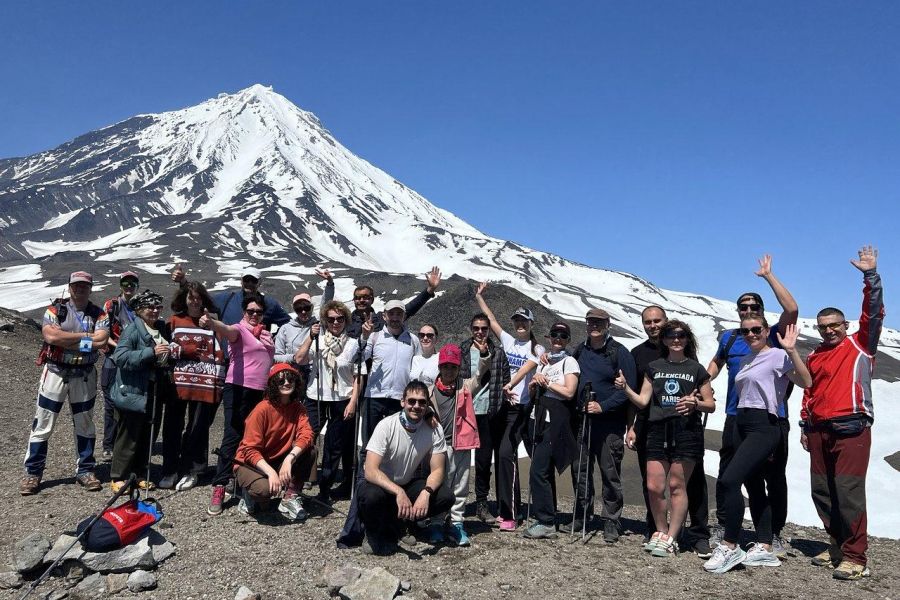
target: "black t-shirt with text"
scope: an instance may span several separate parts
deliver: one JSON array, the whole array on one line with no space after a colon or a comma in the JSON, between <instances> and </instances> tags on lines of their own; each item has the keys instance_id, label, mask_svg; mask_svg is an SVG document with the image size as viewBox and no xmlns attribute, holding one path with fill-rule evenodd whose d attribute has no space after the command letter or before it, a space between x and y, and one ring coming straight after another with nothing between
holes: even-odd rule
<instances>
[{"instance_id":1,"label":"black t-shirt with text","mask_svg":"<svg viewBox=\"0 0 900 600\"><path fill-rule=\"evenodd\" d=\"M673 363L663 357L650 363L647 368L646 376L651 380L653 392L650 406L649 421L660 421L678 416L675 407L680 398L691 393L711 378L705 368L698 362L689 358L679 363Z\"/></svg>"}]
</instances>

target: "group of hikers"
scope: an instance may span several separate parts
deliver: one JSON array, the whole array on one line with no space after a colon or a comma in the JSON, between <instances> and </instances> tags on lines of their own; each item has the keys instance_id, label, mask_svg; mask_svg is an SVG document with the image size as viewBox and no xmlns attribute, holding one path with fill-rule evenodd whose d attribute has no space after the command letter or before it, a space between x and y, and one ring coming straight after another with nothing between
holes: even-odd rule
<instances>
[{"instance_id":1,"label":"group of hikers","mask_svg":"<svg viewBox=\"0 0 900 600\"><path fill-rule=\"evenodd\" d=\"M67 297L53 302L43 317L42 372L20 494L39 493L50 437L64 402L70 403L78 455L76 483L97 492L93 413L99 361L105 414L101 458L110 462L110 486L118 491L134 473L141 488L152 489L148 466L155 438L162 436L161 488L183 490L197 486L208 464L210 428L221 403L224 425L207 513L216 517L233 497L242 513L255 516L275 508L293 522L306 519L310 500L320 507L342 499L352 500L339 546L362 545L365 552L382 555L425 535L429 543L471 544L464 520L473 463L476 519L531 539L556 538L560 522L554 474L569 470L576 500L565 530L584 533L595 526L594 462L600 471L601 538L613 545L622 533L622 461L626 447L637 452L647 512L643 550L663 559L688 550L703 558L706 571L723 574L737 565L777 567L786 554L781 535L787 516L788 397L794 385L803 389L799 439L810 455L811 496L830 539L829 548L811 560L845 581L868 576L865 489L873 417L871 378L885 310L875 248L866 245L851 262L864 276L863 302L858 331L850 335L844 312L829 306L815 316L822 343L804 359L797 350L798 304L773 272L770 256L761 258L756 274L766 281L782 309L778 322L769 324L761 295L750 291L737 298L737 328L723 331L716 354L704 367L688 320L669 318L662 306L646 306L640 316L647 338L630 350L612 336L610 313L592 307L584 317L584 341L575 344L569 323L553 322L539 344L532 310L521 306L503 324L487 305L484 282L477 287L469 338L460 344L439 344L440 333L433 323L410 330L406 322L433 297L442 277L437 266L426 274L426 288L408 303L390 299L380 313L373 309L374 290L365 284L353 290L353 309L334 299L334 280L328 269L315 271L326 282L318 311L309 292L292 297L293 318L272 298L260 293L261 271L245 268L239 289L211 293L177 266L171 275L176 287L168 320L161 319L163 295L139 288L139 276L131 270L120 275L121 294L99 306L89 301L94 278L83 270L70 274ZM704 457L705 415L718 409L710 382L726 368L728 380L713 527L709 527ZM740 545L745 506L742 488L747 490L756 540L746 551ZM522 502L519 461L520 444L530 457L527 503ZM497 512L488 504L492 473ZM324 428L320 458L315 442Z\"/></svg>"}]
</instances>

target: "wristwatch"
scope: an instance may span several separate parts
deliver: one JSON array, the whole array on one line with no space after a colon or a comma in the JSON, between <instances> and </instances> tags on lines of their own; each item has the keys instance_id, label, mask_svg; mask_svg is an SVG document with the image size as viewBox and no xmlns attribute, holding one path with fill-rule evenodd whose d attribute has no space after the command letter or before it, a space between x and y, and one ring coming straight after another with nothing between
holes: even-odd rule
<instances>
[{"instance_id":1,"label":"wristwatch","mask_svg":"<svg viewBox=\"0 0 900 600\"><path fill-rule=\"evenodd\" d=\"M427 485L424 487L424 491L426 491L431 495L433 496L435 492L434 489Z\"/></svg>"}]
</instances>

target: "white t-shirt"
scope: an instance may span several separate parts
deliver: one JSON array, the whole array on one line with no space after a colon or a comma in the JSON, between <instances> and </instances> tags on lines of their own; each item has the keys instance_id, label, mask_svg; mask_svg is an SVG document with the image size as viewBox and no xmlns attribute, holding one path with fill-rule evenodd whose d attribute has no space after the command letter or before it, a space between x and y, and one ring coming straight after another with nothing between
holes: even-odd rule
<instances>
[{"instance_id":1,"label":"white t-shirt","mask_svg":"<svg viewBox=\"0 0 900 600\"><path fill-rule=\"evenodd\" d=\"M399 412L381 420L377 425L367 445L366 450L382 456L381 469L393 483L403 486L410 481L420 465L434 454L447 453L443 430L440 425L433 429L426 423L421 423L417 430L411 433L405 430L400 422Z\"/></svg>"},{"instance_id":2,"label":"white t-shirt","mask_svg":"<svg viewBox=\"0 0 900 600\"><path fill-rule=\"evenodd\" d=\"M420 355L413 356L412 363L410 373L410 381L417 379L431 386L437 378L439 373L438 362L439 354L436 352L427 358Z\"/></svg>"},{"instance_id":3,"label":"white t-shirt","mask_svg":"<svg viewBox=\"0 0 900 600\"><path fill-rule=\"evenodd\" d=\"M564 384L565 375L573 373L580 374L580 367L576 359L567 355L564 359L560 360L555 363L546 365L539 365L536 371L545 375L548 379L549 384ZM565 398L557 393L550 390L549 385L544 394L546 397L566 401L570 400L570 398ZM550 415L548 410L546 413L546 422L550 422ZM534 411L532 411L532 418L534 418Z\"/></svg>"},{"instance_id":4,"label":"white t-shirt","mask_svg":"<svg viewBox=\"0 0 900 600\"><path fill-rule=\"evenodd\" d=\"M500 340L503 348L507 356L510 367L510 374L513 378L519 369L523 367L530 361L537 364L539 358L545 351L543 346L536 344L534 353L531 352L531 340L520 341L506 331L501 331ZM535 371L531 370L512 390L516 394L519 404L528 404L530 400L528 386Z\"/></svg>"}]
</instances>

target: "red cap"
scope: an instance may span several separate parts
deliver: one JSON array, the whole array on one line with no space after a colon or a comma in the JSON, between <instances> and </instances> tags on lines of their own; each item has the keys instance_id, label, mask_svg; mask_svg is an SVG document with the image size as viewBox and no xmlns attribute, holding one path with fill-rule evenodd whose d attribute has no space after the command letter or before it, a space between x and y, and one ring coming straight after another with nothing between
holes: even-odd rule
<instances>
[{"instance_id":1,"label":"red cap","mask_svg":"<svg viewBox=\"0 0 900 600\"><path fill-rule=\"evenodd\" d=\"M439 354L438 364L453 364L457 366L461 366L461 351L460 347L454 344L446 344L440 349Z\"/></svg>"},{"instance_id":2,"label":"red cap","mask_svg":"<svg viewBox=\"0 0 900 600\"><path fill-rule=\"evenodd\" d=\"M70 274L69 284L80 282L88 283L92 285L93 281L92 275L84 271L77 271Z\"/></svg>"},{"instance_id":3,"label":"red cap","mask_svg":"<svg viewBox=\"0 0 900 600\"><path fill-rule=\"evenodd\" d=\"M283 371L287 371L291 372L298 377L300 377L300 372L288 363L275 363L270 370L268 376L270 378L274 376Z\"/></svg>"}]
</instances>

